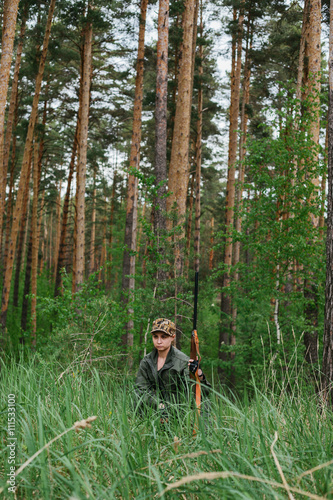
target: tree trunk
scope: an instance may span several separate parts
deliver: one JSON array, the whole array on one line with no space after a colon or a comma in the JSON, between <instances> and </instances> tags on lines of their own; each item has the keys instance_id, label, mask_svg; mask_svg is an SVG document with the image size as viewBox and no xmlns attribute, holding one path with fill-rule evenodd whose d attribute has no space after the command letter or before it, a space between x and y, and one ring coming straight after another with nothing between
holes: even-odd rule
<instances>
[{"instance_id":1,"label":"tree trunk","mask_svg":"<svg viewBox=\"0 0 333 500\"><path fill-rule=\"evenodd\" d=\"M249 103L250 93L250 87L251 65L249 55L249 49L251 52L252 46L253 22L251 19L251 13L249 12L248 17L247 30L246 47L244 69L243 93L242 97L241 118L241 133L239 143L239 169L237 195L237 208L238 212L235 223L235 229L240 235L242 227L243 195L243 190L245 175L245 166L244 162L245 154L248 117L246 108ZM233 263L236 267L240 260L240 241L236 241L234 245ZM233 337L236 333L237 307L232 305L232 325ZM235 283L239 281L239 273L237 267L236 268L234 278Z\"/></svg>"},{"instance_id":2,"label":"tree trunk","mask_svg":"<svg viewBox=\"0 0 333 500\"><path fill-rule=\"evenodd\" d=\"M11 94L6 127L6 132L4 141L3 156L3 174L2 193L0 196L4 206L5 202L6 186L8 166L10 151L10 147L15 116L17 114L18 98L18 88L19 74L23 44L26 25L26 12L22 21L19 41L17 49L14 73L11 90ZM0 228L2 228L2 215L0 215ZM0 249L1 247L2 238L0 235ZM1 160L1 153L0 155L0 162Z\"/></svg>"},{"instance_id":3,"label":"tree trunk","mask_svg":"<svg viewBox=\"0 0 333 500\"><path fill-rule=\"evenodd\" d=\"M321 186L321 190L320 188L321 194L321 204L319 220L320 235L320 239L322 242L324 238L325 216L325 210L326 192L327 172L325 168L323 175L322 174ZM324 157L324 161L327 165L328 155L328 124L327 122L326 133L325 144Z\"/></svg>"},{"instance_id":4,"label":"tree trunk","mask_svg":"<svg viewBox=\"0 0 333 500\"><path fill-rule=\"evenodd\" d=\"M125 240L124 244L125 246L123 261L122 281L123 299L125 305L133 300L133 296L135 285L135 259L137 228L137 201L138 195L137 191L138 181L137 177L134 175L134 171L139 169L141 136L142 107L143 89L144 55L145 31L148 0L141 0L140 21L138 51L136 73L133 124L130 158L130 170L128 180L126 211ZM122 337L122 345L133 346L133 321L132 317L133 311L132 307L129 307L128 311L130 318L126 326L126 331Z\"/></svg>"},{"instance_id":5,"label":"tree trunk","mask_svg":"<svg viewBox=\"0 0 333 500\"><path fill-rule=\"evenodd\" d=\"M200 219L201 215L200 198L201 171L202 151L202 123L203 101L202 83L203 73L203 32L202 9L202 0L201 0L200 19L200 31L201 41L199 49L200 66L199 67L199 79L198 102L197 140L196 143L196 186L195 209L195 222L194 245L195 272L199 272L200 264Z\"/></svg>"},{"instance_id":6,"label":"tree trunk","mask_svg":"<svg viewBox=\"0 0 333 500\"><path fill-rule=\"evenodd\" d=\"M17 109L18 97L18 90L19 74L21 62L24 38L26 27L27 13L25 12L21 25L19 40L16 53L15 66L11 88L10 101L6 126L6 132L4 137L3 160L3 174L4 182L2 187L3 189L2 198L4 202L5 200L6 180L10 153L10 149L13 127L15 119L15 110Z\"/></svg>"},{"instance_id":7,"label":"tree trunk","mask_svg":"<svg viewBox=\"0 0 333 500\"><path fill-rule=\"evenodd\" d=\"M37 136L35 136L34 153L33 178L33 193L32 216L31 230L32 248L31 271L31 322L32 326L31 339L31 346L32 350L36 350L36 341L37 319L36 313L37 297L37 281L38 259L39 238L38 229L38 196L40 175L39 174L38 149Z\"/></svg>"},{"instance_id":8,"label":"tree trunk","mask_svg":"<svg viewBox=\"0 0 333 500\"><path fill-rule=\"evenodd\" d=\"M212 217L211 220L211 230L210 245L209 264L209 270L212 270L213 268L214 256L214 251L213 247L214 243L214 217Z\"/></svg>"},{"instance_id":9,"label":"tree trunk","mask_svg":"<svg viewBox=\"0 0 333 500\"><path fill-rule=\"evenodd\" d=\"M22 331L27 331L27 325L29 302L28 294L31 286L31 292L32 296L31 303L31 325L32 329L31 344L32 351L36 349L36 305L37 283L38 257L39 240L38 221L38 197L41 175L41 165L43 153L43 138L37 146L37 134L35 134L33 169L33 201L30 232L27 256L27 261L25 271L25 279L22 306L21 325ZM24 337L20 337L20 343L24 342ZM43 122L45 124L44 120L46 115L44 115ZM50 226L52 228L52 218ZM50 239L52 233L50 230Z\"/></svg>"},{"instance_id":10,"label":"tree trunk","mask_svg":"<svg viewBox=\"0 0 333 500\"><path fill-rule=\"evenodd\" d=\"M158 280L166 280L166 274L163 268L165 259L165 246L163 240L163 234L166 228L166 200L165 196L166 192L167 166L167 97L168 75L168 46L169 24L169 0L159 0L158 29L157 56L156 100L155 119L155 170L156 184L158 187L155 202L155 206L154 229L157 240L157 247L160 260L158 274ZM160 185L163 181L165 183Z\"/></svg>"},{"instance_id":11,"label":"tree trunk","mask_svg":"<svg viewBox=\"0 0 333 500\"><path fill-rule=\"evenodd\" d=\"M5 11L2 38L2 50L0 72L0 168L0 249L0 253L2 250L2 230L4 207L4 198L6 182L6 176L3 170L4 160L4 141L5 119L5 114L10 73L14 42L19 0L12 0L6 2L4 7Z\"/></svg>"},{"instance_id":12,"label":"tree trunk","mask_svg":"<svg viewBox=\"0 0 333 500\"><path fill-rule=\"evenodd\" d=\"M140 224L137 241L137 248L136 250L138 254L140 251L141 240L142 234L143 224ZM143 220L145 216L146 206L146 201L145 201L142 207L141 216L139 217Z\"/></svg>"},{"instance_id":13,"label":"tree trunk","mask_svg":"<svg viewBox=\"0 0 333 500\"><path fill-rule=\"evenodd\" d=\"M6 210L6 218L5 241L4 254L3 265L3 269L5 269L7 265L8 252L9 242L10 230L12 219L12 207L14 184L14 180L16 153L16 145L17 141L15 132L13 136L12 146L12 150L10 166L10 173L9 192ZM16 131L18 120L18 96L16 96L15 116L14 121L14 130Z\"/></svg>"},{"instance_id":14,"label":"tree trunk","mask_svg":"<svg viewBox=\"0 0 333 500\"><path fill-rule=\"evenodd\" d=\"M107 239L106 235L107 221L106 210L107 202L105 194L104 196L104 206L103 227L103 236L101 250L101 255L99 267L100 267L99 276L99 281L101 281L103 277L103 281L105 284L107 274L105 266L107 258Z\"/></svg>"},{"instance_id":15,"label":"tree trunk","mask_svg":"<svg viewBox=\"0 0 333 500\"><path fill-rule=\"evenodd\" d=\"M52 19L56 0L51 0L48 16L45 35L43 45L43 50L41 55L38 73L36 80L35 92L30 117L28 129L23 156L21 173L18 190L15 208L13 214L13 221L10 240L8 262L5 271L4 282L2 294L1 323L3 339L2 344L5 344L5 330L8 306L11 280L16 246L17 236L21 215L24 188L28 180L29 159L31 147L37 115L38 105L46 59L51 28Z\"/></svg>"},{"instance_id":16,"label":"tree trunk","mask_svg":"<svg viewBox=\"0 0 333 500\"><path fill-rule=\"evenodd\" d=\"M61 269L65 266L66 254L66 239L68 220L69 210L69 206L71 190L71 185L73 177L75 164L76 155L78 140L78 129L79 117L78 117L76 129L74 136L74 139L70 164L69 169L66 192L64 200L62 218L61 230L59 247L59 251L57 263L57 268L55 282L55 286L54 295L55 297L59 295L61 287Z\"/></svg>"},{"instance_id":17,"label":"tree trunk","mask_svg":"<svg viewBox=\"0 0 333 500\"><path fill-rule=\"evenodd\" d=\"M18 307L19 297L19 285L21 268L24 263L24 257L22 258L25 254L25 239L26 231L28 227L29 213L30 187L30 183L32 160L32 149L31 149L29 162L28 169L28 180L25 186L23 202L22 210L21 223L19 231L18 245L17 250L15 275L14 280L13 299L13 303L14 307Z\"/></svg>"},{"instance_id":18,"label":"tree trunk","mask_svg":"<svg viewBox=\"0 0 333 500\"><path fill-rule=\"evenodd\" d=\"M46 255L47 241L48 233L46 219L46 215L44 212L43 219L43 230L44 232L41 244L41 258L40 262L39 273L42 274L44 268L44 264L46 259Z\"/></svg>"},{"instance_id":19,"label":"tree trunk","mask_svg":"<svg viewBox=\"0 0 333 500\"><path fill-rule=\"evenodd\" d=\"M176 244L176 253L175 257L176 261L177 275L181 275L183 267L183 261L179 245L180 241L184 236L184 223L186 211L186 203L189 174L189 164L188 166L191 107L192 68L194 16L195 0L186 0L183 21L183 37L182 54L180 65L178 80L178 95L176 107L169 173L167 208L168 215L176 208L177 224L182 226L181 232L177 233ZM171 218L167 220L167 226L170 231L172 224Z\"/></svg>"},{"instance_id":20,"label":"tree trunk","mask_svg":"<svg viewBox=\"0 0 333 500\"><path fill-rule=\"evenodd\" d=\"M95 186L96 178L96 170L94 167L93 176L93 189L92 210L92 218L91 222L92 224L91 231L90 252L89 270L89 274L92 274L95 270L95 234L96 212L96 184Z\"/></svg>"},{"instance_id":21,"label":"tree trunk","mask_svg":"<svg viewBox=\"0 0 333 500\"><path fill-rule=\"evenodd\" d=\"M112 257L113 234L114 214L115 205L116 191L116 184L117 170L115 169L113 177L113 181L111 199L110 223L110 232L109 243L108 266L106 288L109 289L111 288L111 275L112 267L111 269Z\"/></svg>"},{"instance_id":22,"label":"tree trunk","mask_svg":"<svg viewBox=\"0 0 333 500\"><path fill-rule=\"evenodd\" d=\"M319 144L320 120L320 92L321 84L320 80L321 64L321 0L313 0L309 3L308 10L306 36L307 71L305 76L306 80L306 89L304 97L309 99L312 107L313 114L309 132L315 147ZM308 278L304 284L304 295L307 302L305 310L306 321L309 327L304 333L304 341L306 349L306 360L311 363L315 364L318 359L318 303L317 288L314 282L317 279L310 273ZM311 217L312 224L317 228L319 224L319 216L312 214ZM312 181L318 192L320 185L319 177L312 180ZM318 161L318 153L313 153L313 159ZM315 195L312 200L307 200L308 203L315 204ZM309 246L317 243L309 242ZM305 4L304 9L308 6Z\"/></svg>"},{"instance_id":23,"label":"tree trunk","mask_svg":"<svg viewBox=\"0 0 333 500\"><path fill-rule=\"evenodd\" d=\"M61 226L61 187L62 183L61 180L59 181L58 194L56 204L56 222L55 243L54 248L53 263L54 279L56 278L57 268L57 264L59 253L60 240Z\"/></svg>"},{"instance_id":24,"label":"tree trunk","mask_svg":"<svg viewBox=\"0 0 333 500\"><path fill-rule=\"evenodd\" d=\"M188 277L189 268L190 252L192 233L192 226L193 212L194 190L195 170L192 175L190 189L190 194L188 212L188 216L186 236L186 241L185 264L185 275L187 279Z\"/></svg>"},{"instance_id":25,"label":"tree trunk","mask_svg":"<svg viewBox=\"0 0 333 500\"><path fill-rule=\"evenodd\" d=\"M22 332L27 332L27 323L29 303L28 295L30 290L31 278L32 256L32 232L30 227L28 247L27 254L27 259L25 271L25 276L23 294L22 304L21 319L21 328ZM20 338L20 343L25 345L25 337L22 335Z\"/></svg>"},{"instance_id":26,"label":"tree trunk","mask_svg":"<svg viewBox=\"0 0 333 500\"><path fill-rule=\"evenodd\" d=\"M78 291L84 280L85 258L85 197L86 175L87 150L88 134L89 110L90 89L91 81L91 67L92 63L91 59L92 49L92 25L88 21L84 33L84 48L83 52L84 56L83 68L82 91L82 108L79 134L78 155L77 188L77 196L76 215L77 219L76 230L77 236L75 253L76 261L75 284L75 291Z\"/></svg>"},{"instance_id":27,"label":"tree trunk","mask_svg":"<svg viewBox=\"0 0 333 500\"><path fill-rule=\"evenodd\" d=\"M325 305L325 316L323 346L322 377L323 395L324 399L333 409L333 1L330 4L330 21L329 44L329 58L328 62L329 74L329 98L328 121L328 148L327 152L328 158L328 182L327 205L327 227L326 250L326 282Z\"/></svg>"},{"instance_id":28,"label":"tree trunk","mask_svg":"<svg viewBox=\"0 0 333 500\"><path fill-rule=\"evenodd\" d=\"M38 221L38 238L40 242L41 229L42 227L44 213L45 201L45 190L43 190L41 199L39 216ZM44 247L43 246L44 238L42 238L41 247L41 260L39 270L39 274L41 274L42 268L42 264Z\"/></svg>"},{"instance_id":29,"label":"tree trunk","mask_svg":"<svg viewBox=\"0 0 333 500\"><path fill-rule=\"evenodd\" d=\"M226 202L226 240L224 254L224 260L225 270L223 280L223 288L221 296L221 310L222 314L219 341L219 347L223 344L227 345L234 342L231 326L232 320L231 299L229 290L230 286L230 270L232 262L232 234L234 218L235 188L235 166L237 158L237 137L239 106L241 65L242 45L243 23L244 16L242 10L239 15L238 24L238 35L234 36L233 47L231 82L231 94L230 115L229 138L228 171ZM226 361L226 356L224 352L219 349L219 358ZM237 39L237 65L236 62L236 37ZM236 12L234 9L234 19L236 19Z\"/></svg>"}]
</instances>

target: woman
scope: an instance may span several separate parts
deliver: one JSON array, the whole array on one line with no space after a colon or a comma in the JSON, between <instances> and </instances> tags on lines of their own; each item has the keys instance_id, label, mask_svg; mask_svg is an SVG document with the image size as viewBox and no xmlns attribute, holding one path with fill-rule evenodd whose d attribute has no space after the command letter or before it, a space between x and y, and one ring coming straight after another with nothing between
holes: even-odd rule
<instances>
[{"instance_id":1,"label":"woman","mask_svg":"<svg viewBox=\"0 0 333 500\"><path fill-rule=\"evenodd\" d=\"M144 357L140 364L136 380L137 395L140 399L140 401L153 408L161 410L161 419L167 418L167 413L168 405L175 403L180 404L183 400L188 404L190 393L190 389L194 382L190 378L190 370L193 374L198 367L198 363L190 358L173 346L175 340L176 330L175 324L170 320L163 318L155 319L151 332L154 346L154 350ZM199 365L198 372L199 379L202 383L202 392L204 396L208 394L210 385L207 381Z\"/></svg>"}]
</instances>

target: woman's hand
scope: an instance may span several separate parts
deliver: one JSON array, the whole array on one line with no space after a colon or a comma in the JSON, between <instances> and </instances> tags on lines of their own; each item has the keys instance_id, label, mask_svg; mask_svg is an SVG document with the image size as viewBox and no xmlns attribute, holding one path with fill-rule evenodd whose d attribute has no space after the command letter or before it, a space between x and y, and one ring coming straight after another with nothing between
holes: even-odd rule
<instances>
[{"instance_id":1,"label":"woman's hand","mask_svg":"<svg viewBox=\"0 0 333 500\"><path fill-rule=\"evenodd\" d=\"M190 359L188 363L189 371L193 374L195 374L198 369L198 375L199 379L204 379L204 375L200 367L198 360L196 360Z\"/></svg>"}]
</instances>

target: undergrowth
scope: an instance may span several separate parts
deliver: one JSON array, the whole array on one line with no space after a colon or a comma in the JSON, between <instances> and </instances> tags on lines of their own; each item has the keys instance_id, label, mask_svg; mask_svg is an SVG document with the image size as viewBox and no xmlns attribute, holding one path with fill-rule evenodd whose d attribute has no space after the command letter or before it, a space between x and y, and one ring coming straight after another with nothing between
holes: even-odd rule
<instances>
[{"instance_id":1,"label":"undergrowth","mask_svg":"<svg viewBox=\"0 0 333 500\"><path fill-rule=\"evenodd\" d=\"M333 498L333 414L320 404L320 398L313 389L304 391L293 379L273 392L261 392L255 383L238 398L217 387L212 388L210 411L201 417L194 435L195 411L191 408L167 423L161 424L159 417L151 408L145 416L140 416L133 405L133 385L131 378L107 367L96 369L85 367L65 370L36 357L28 361L1 365L1 443L0 496L7 499L150 499L154 498L211 499L236 499ZM15 495L8 491L7 402L9 394L14 394L16 403L16 470L51 440L64 433L31 461L17 476ZM98 416L91 426L76 432L69 430L75 422L92 416Z\"/></svg>"}]
</instances>

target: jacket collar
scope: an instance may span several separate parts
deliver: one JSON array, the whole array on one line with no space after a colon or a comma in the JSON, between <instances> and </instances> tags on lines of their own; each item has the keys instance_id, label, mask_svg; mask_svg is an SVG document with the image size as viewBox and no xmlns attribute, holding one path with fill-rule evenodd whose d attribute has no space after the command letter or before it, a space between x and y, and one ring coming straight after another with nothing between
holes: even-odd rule
<instances>
[{"instance_id":1,"label":"jacket collar","mask_svg":"<svg viewBox=\"0 0 333 500\"><path fill-rule=\"evenodd\" d=\"M175 351L173 346L171 345L170 349L166 358L165 363L161 369L160 372L166 368L167 368L173 364L173 360ZM153 349L151 358L154 366L156 367L156 372L157 370L157 366L158 352L156 348L154 347Z\"/></svg>"}]
</instances>

